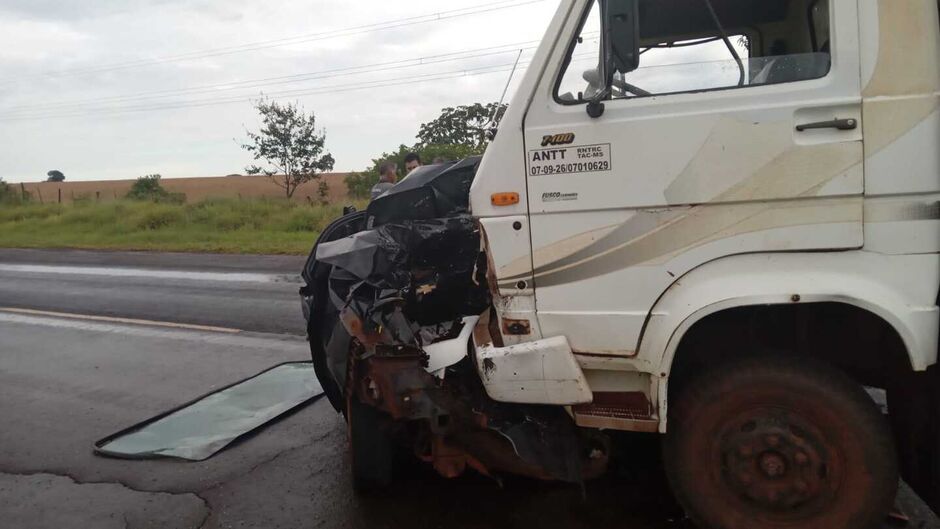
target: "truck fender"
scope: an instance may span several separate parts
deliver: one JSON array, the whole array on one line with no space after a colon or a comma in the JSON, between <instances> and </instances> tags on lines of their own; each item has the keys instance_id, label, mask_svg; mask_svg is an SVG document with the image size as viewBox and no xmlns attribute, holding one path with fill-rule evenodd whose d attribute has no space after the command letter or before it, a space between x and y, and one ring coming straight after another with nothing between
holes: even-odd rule
<instances>
[{"instance_id":1,"label":"truck fender","mask_svg":"<svg viewBox=\"0 0 940 529\"><path fill-rule=\"evenodd\" d=\"M666 432L668 378L677 349L684 335L695 323L712 314L736 307L801 303L837 302L855 306L875 314L893 327L903 341L913 369L921 372L937 362L939 315L936 301L940 255L887 256L863 251L852 252L755 254L725 257L702 265L683 275L668 288L653 307L640 340L637 357L652 366L659 366L658 400L661 432Z\"/></svg>"}]
</instances>

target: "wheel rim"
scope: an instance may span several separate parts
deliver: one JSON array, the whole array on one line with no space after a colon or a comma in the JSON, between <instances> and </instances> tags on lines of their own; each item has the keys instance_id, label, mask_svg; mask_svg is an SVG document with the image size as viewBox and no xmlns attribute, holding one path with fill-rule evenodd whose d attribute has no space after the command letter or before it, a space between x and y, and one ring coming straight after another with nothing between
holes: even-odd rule
<instances>
[{"instance_id":1,"label":"wheel rim","mask_svg":"<svg viewBox=\"0 0 940 529\"><path fill-rule=\"evenodd\" d=\"M823 511L835 501L841 483L843 455L837 445L829 441L824 433L805 417L786 410L760 408L734 414L726 420L714 446L714 461L721 462L716 476L736 500L763 514L776 519L794 519L808 517Z\"/></svg>"}]
</instances>

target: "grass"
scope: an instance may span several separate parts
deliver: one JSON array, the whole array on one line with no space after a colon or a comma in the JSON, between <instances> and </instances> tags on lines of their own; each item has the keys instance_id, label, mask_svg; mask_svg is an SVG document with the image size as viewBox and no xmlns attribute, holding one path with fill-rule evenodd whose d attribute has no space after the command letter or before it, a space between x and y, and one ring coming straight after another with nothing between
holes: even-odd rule
<instances>
[{"instance_id":1,"label":"grass","mask_svg":"<svg viewBox=\"0 0 940 529\"><path fill-rule=\"evenodd\" d=\"M211 199L199 203L178 205L124 200L104 203L80 202L70 205L48 204L0 204L0 248L60 248L265 254L308 254L320 231L342 214L342 205L313 206L274 199Z\"/></svg>"}]
</instances>

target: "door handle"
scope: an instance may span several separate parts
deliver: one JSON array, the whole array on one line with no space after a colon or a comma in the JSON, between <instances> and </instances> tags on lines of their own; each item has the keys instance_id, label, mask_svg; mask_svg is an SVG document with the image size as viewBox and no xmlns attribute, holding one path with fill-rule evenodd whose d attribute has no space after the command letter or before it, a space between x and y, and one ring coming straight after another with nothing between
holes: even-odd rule
<instances>
[{"instance_id":1,"label":"door handle","mask_svg":"<svg viewBox=\"0 0 940 529\"><path fill-rule=\"evenodd\" d=\"M840 130L852 130L856 129L858 125L858 121L852 117L848 119L835 119L828 121L824 121L812 123L797 125L796 130L801 132L807 130L832 128Z\"/></svg>"}]
</instances>

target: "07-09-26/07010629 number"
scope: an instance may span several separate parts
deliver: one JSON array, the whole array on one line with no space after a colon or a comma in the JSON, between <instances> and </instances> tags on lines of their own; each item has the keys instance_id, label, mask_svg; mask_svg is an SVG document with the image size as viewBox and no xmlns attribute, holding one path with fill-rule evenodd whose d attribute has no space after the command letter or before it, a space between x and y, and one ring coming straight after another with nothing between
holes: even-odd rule
<instances>
[{"instance_id":1,"label":"07-09-26/07010629 number","mask_svg":"<svg viewBox=\"0 0 940 529\"><path fill-rule=\"evenodd\" d=\"M530 175L535 176L551 174L558 174L588 172L605 171L610 169L609 161L595 161L591 162L577 162L532 166L530 169Z\"/></svg>"}]
</instances>

